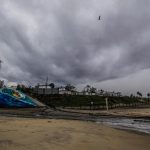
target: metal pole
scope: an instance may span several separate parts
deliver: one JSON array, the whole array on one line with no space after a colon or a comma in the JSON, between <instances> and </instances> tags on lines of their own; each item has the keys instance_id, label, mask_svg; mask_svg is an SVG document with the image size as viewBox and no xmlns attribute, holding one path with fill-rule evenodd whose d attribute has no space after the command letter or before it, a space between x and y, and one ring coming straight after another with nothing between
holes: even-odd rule
<instances>
[{"instance_id":1,"label":"metal pole","mask_svg":"<svg viewBox=\"0 0 150 150\"><path fill-rule=\"evenodd\" d=\"M108 112L109 107L108 109L108 98L106 96L105 100L106 104L106 109Z\"/></svg>"},{"instance_id":2,"label":"metal pole","mask_svg":"<svg viewBox=\"0 0 150 150\"><path fill-rule=\"evenodd\" d=\"M44 95L45 94L46 96L47 92L48 80L48 75L46 78L45 89Z\"/></svg>"}]
</instances>

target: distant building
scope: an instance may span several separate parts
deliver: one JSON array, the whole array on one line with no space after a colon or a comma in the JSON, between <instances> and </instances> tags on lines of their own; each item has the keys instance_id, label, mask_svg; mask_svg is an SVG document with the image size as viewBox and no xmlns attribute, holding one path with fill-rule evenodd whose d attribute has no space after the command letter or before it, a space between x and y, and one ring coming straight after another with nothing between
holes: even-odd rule
<instances>
[{"instance_id":1,"label":"distant building","mask_svg":"<svg viewBox=\"0 0 150 150\"><path fill-rule=\"evenodd\" d=\"M119 92L113 92L115 91L111 92L102 90L98 90L94 92L82 90L84 91L80 92L79 92L75 90L68 89L64 86L59 87L55 88L57 87L51 87L49 84L43 85L38 84L38 85L33 88L33 92L34 94L43 95L51 95L55 94L66 95L82 95L89 96L87 95L92 96L96 95L99 96L106 96L121 97L121 93Z\"/></svg>"},{"instance_id":2,"label":"distant building","mask_svg":"<svg viewBox=\"0 0 150 150\"><path fill-rule=\"evenodd\" d=\"M76 95L76 92L74 91L70 91L66 90L66 88L65 87L53 88L48 87L44 86L39 86L37 85L34 89L33 87L33 92L34 94L43 95L50 95L54 94L67 95Z\"/></svg>"},{"instance_id":3,"label":"distant building","mask_svg":"<svg viewBox=\"0 0 150 150\"><path fill-rule=\"evenodd\" d=\"M77 92L76 95L84 95L84 92Z\"/></svg>"},{"instance_id":4,"label":"distant building","mask_svg":"<svg viewBox=\"0 0 150 150\"><path fill-rule=\"evenodd\" d=\"M66 90L66 88L64 87L59 87L59 94L62 95L66 94L67 95L75 95L75 93L71 91Z\"/></svg>"},{"instance_id":5,"label":"distant building","mask_svg":"<svg viewBox=\"0 0 150 150\"><path fill-rule=\"evenodd\" d=\"M122 96L121 92L114 92L113 90L113 92L101 90L99 90L96 94L96 95L101 96L108 96L117 97L121 97Z\"/></svg>"},{"instance_id":6,"label":"distant building","mask_svg":"<svg viewBox=\"0 0 150 150\"><path fill-rule=\"evenodd\" d=\"M43 95L48 95L55 94L59 94L59 88L41 88L35 87L34 89L33 87L33 92L34 94Z\"/></svg>"},{"instance_id":7,"label":"distant building","mask_svg":"<svg viewBox=\"0 0 150 150\"><path fill-rule=\"evenodd\" d=\"M90 93L86 91L84 91L83 94L86 95L90 95Z\"/></svg>"},{"instance_id":8,"label":"distant building","mask_svg":"<svg viewBox=\"0 0 150 150\"><path fill-rule=\"evenodd\" d=\"M108 96L117 97L121 97L122 96L121 92L112 92L104 91L103 96Z\"/></svg>"}]
</instances>

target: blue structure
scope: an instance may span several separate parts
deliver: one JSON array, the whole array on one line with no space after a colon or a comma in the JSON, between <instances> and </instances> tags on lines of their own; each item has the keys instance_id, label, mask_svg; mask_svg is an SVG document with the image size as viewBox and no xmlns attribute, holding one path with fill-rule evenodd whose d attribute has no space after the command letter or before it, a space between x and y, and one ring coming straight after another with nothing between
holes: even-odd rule
<instances>
[{"instance_id":1,"label":"blue structure","mask_svg":"<svg viewBox=\"0 0 150 150\"><path fill-rule=\"evenodd\" d=\"M19 107L17 108L32 107L38 107L40 102L36 101L38 100L33 99L30 97L17 90L16 90L9 88L2 88L4 89L0 89L0 107L17 107L15 108Z\"/></svg>"}]
</instances>

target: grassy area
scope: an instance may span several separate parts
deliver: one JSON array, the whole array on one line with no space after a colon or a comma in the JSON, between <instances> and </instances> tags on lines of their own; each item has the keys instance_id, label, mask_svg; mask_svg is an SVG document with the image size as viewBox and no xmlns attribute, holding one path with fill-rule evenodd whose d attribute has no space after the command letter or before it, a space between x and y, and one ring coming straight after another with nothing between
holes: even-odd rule
<instances>
[{"instance_id":1,"label":"grassy area","mask_svg":"<svg viewBox=\"0 0 150 150\"><path fill-rule=\"evenodd\" d=\"M93 102L93 106L105 106L105 97L101 96L91 95L93 96L87 96L81 95L83 96L77 95L52 95L48 96L37 96L38 99L42 102L50 106L59 107L74 107L91 106L91 102ZM116 107L121 106L134 106L139 104L148 103L148 99L143 99L135 97L131 98L126 96L127 97L108 97L109 106L111 107L116 106Z\"/></svg>"}]
</instances>

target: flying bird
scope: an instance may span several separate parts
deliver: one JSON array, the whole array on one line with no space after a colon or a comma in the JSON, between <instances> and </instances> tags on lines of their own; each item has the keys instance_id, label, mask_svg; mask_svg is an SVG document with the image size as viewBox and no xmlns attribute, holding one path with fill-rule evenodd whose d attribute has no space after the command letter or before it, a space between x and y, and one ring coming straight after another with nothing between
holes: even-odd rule
<instances>
[{"instance_id":1,"label":"flying bird","mask_svg":"<svg viewBox=\"0 0 150 150\"><path fill-rule=\"evenodd\" d=\"M0 68L1 70L1 65L3 62L4 61L0 60Z\"/></svg>"},{"instance_id":2,"label":"flying bird","mask_svg":"<svg viewBox=\"0 0 150 150\"><path fill-rule=\"evenodd\" d=\"M100 17L99 15L98 20L101 20L101 16Z\"/></svg>"}]
</instances>

